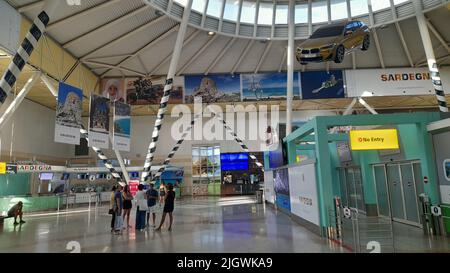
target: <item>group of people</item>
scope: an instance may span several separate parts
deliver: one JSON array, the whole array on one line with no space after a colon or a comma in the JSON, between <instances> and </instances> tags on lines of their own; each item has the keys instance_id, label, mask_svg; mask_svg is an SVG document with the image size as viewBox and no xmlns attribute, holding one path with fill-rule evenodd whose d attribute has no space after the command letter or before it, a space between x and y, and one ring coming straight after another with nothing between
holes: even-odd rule
<instances>
[{"instance_id":1,"label":"group of people","mask_svg":"<svg viewBox=\"0 0 450 273\"><path fill-rule=\"evenodd\" d=\"M111 196L109 213L112 215L111 226L111 233L122 234L123 229L132 228L129 222L130 215L134 199L136 206L136 218L135 229L141 231L150 226L150 216L152 216L152 227L156 228L155 231L160 231L168 213L170 219L169 232L172 229L175 194L173 185L169 183L167 187L162 183L158 191L154 189L154 185L150 184L149 189L144 192L144 185L140 184L138 187L138 191L134 197L133 196L128 185L124 187L120 186L113 186ZM160 224L157 228L155 224L156 220L156 206L159 198L159 205L164 204L163 212ZM124 226L124 222L126 222L126 226Z\"/></svg>"}]
</instances>

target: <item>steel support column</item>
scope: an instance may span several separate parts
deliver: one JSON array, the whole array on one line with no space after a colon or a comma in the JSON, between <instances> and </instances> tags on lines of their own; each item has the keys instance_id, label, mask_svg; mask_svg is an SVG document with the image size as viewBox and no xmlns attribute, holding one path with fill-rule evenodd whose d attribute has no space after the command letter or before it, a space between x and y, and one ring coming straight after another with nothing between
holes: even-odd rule
<instances>
[{"instance_id":1,"label":"steel support column","mask_svg":"<svg viewBox=\"0 0 450 273\"><path fill-rule=\"evenodd\" d=\"M287 92L286 115L286 135L289 135L292 131L292 113L293 93L294 71L294 59L295 43L294 39L295 35L295 0L289 0L288 17L288 37L287 60Z\"/></svg>"}]
</instances>

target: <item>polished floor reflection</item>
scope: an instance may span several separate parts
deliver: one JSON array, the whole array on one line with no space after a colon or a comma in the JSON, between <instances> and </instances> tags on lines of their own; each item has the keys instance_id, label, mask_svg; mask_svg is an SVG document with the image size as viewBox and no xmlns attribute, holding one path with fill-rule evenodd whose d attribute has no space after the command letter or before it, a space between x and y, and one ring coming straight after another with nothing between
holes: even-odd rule
<instances>
[{"instance_id":1,"label":"polished floor reflection","mask_svg":"<svg viewBox=\"0 0 450 273\"><path fill-rule=\"evenodd\" d=\"M160 232L156 232L151 229L141 232L132 229L124 231L122 235L111 235L109 225L111 219L106 206L97 208L92 207L90 212L84 207L66 214L57 215L50 213L25 217L27 223L21 226L14 227L10 219L6 221L0 231L0 252L70 252L66 247L79 243L82 252L237 252L241 253L274 252L345 252L342 248L333 243L314 234L292 221L288 216L262 204L255 204L254 199L245 197L235 197L231 198L187 198L177 201L174 216L174 224L172 232L167 231L167 226ZM134 211L133 210L131 222L134 227ZM161 218L158 214L157 221Z\"/></svg>"}]
</instances>

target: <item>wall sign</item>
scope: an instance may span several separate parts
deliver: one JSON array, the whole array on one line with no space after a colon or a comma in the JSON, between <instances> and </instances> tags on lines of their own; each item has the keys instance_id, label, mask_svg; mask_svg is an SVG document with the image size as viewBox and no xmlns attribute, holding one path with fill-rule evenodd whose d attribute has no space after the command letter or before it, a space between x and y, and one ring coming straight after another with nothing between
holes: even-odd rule
<instances>
[{"instance_id":1,"label":"wall sign","mask_svg":"<svg viewBox=\"0 0 450 273\"><path fill-rule=\"evenodd\" d=\"M4 162L0 162L0 174L6 174L6 163Z\"/></svg>"},{"instance_id":2,"label":"wall sign","mask_svg":"<svg viewBox=\"0 0 450 273\"><path fill-rule=\"evenodd\" d=\"M450 159L447 159L443 161L444 175L447 181L450 181Z\"/></svg>"},{"instance_id":3,"label":"wall sign","mask_svg":"<svg viewBox=\"0 0 450 273\"><path fill-rule=\"evenodd\" d=\"M399 145L398 134L397 129L382 129L378 130L354 130L350 131L350 142L352 150L388 150L399 149Z\"/></svg>"}]
</instances>

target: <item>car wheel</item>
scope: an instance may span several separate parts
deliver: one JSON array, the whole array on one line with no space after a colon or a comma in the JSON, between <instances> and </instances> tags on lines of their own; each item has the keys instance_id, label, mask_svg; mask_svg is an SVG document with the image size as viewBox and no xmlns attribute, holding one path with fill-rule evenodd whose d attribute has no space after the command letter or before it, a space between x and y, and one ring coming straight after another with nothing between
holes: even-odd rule
<instances>
[{"instance_id":1,"label":"car wheel","mask_svg":"<svg viewBox=\"0 0 450 273\"><path fill-rule=\"evenodd\" d=\"M334 62L337 63L342 63L342 62L344 58L345 53L345 49L343 45L339 45L336 49L335 57L334 58Z\"/></svg>"},{"instance_id":2,"label":"car wheel","mask_svg":"<svg viewBox=\"0 0 450 273\"><path fill-rule=\"evenodd\" d=\"M369 36L365 36L362 44L361 50L365 51L369 49L370 45L370 38Z\"/></svg>"}]
</instances>

